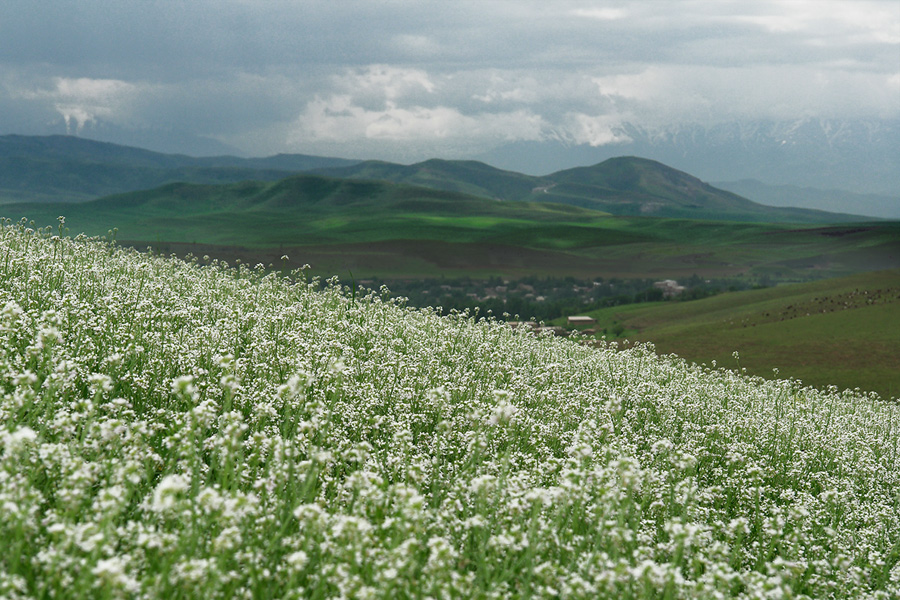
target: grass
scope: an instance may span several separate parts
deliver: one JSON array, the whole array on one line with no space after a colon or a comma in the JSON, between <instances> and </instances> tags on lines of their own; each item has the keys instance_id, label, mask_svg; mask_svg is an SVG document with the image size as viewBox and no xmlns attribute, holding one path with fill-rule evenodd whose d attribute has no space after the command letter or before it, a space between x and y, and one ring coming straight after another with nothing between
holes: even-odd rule
<instances>
[{"instance_id":1,"label":"grass","mask_svg":"<svg viewBox=\"0 0 900 600\"><path fill-rule=\"evenodd\" d=\"M892 598L900 594L899 409L870 395L819 391L791 381L766 381L658 356L649 348L594 348L513 331L504 324L403 308L375 293L353 294L334 281L322 286L295 270L289 279L264 270L153 257L85 238L69 239L6 224L0 230L0 482L0 596L8 598L762 598Z\"/></svg>"},{"instance_id":2,"label":"grass","mask_svg":"<svg viewBox=\"0 0 900 600\"><path fill-rule=\"evenodd\" d=\"M618 215L640 215L686 219L711 218L730 221L824 223L852 221L860 219L847 215L810 210L768 207L753 203L732 193L714 188L687 174L653 161L634 157L618 157L593 166L575 168L540 177L532 177L491 167L478 162L433 160L407 166L369 160L349 167L321 170L322 174L357 179L382 180L466 193L487 198L511 201L555 202L599 210Z\"/></svg>"},{"instance_id":3,"label":"grass","mask_svg":"<svg viewBox=\"0 0 900 600\"><path fill-rule=\"evenodd\" d=\"M532 272L583 277L657 277L767 275L773 280L808 279L898 266L899 223L881 222L823 227L639 217L619 217L563 204L497 201L450 192L389 183L299 176L272 183L252 182L220 186L180 184L78 204L3 204L2 213L10 217L33 219L38 226L54 225L61 214L72 234L102 235L116 227L119 238L140 247L194 244L197 255L217 255L216 248L227 247L229 256L240 252L244 261L268 263L267 256L289 254L294 268L309 263L315 272L325 276L350 269L364 277L399 277L441 271L445 261L437 249L453 245L455 254L468 262L455 261L457 273L518 276L527 271L514 264L504 264L481 251L489 247L516 248L536 264ZM374 243L389 248L378 263L366 268L368 247Z\"/></svg>"},{"instance_id":4,"label":"grass","mask_svg":"<svg viewBox=\"0 0 900 600\"><path fill-rule=\"evenodd\" d=\"M819 387L857 388L878 393L884 397L900 396L900 294L900 271L893 270L861 274L818 282L727 294L691 302L672 302L611 308L593 313L600 329L624 328L624 336L635 341L652 341L660 352L676 354L688 360L743 369L754 375L772 377L775 368L781 377L793 377ZM736 350L740 354L739 362L731 356Z\"/></svg>"}]
</instances>

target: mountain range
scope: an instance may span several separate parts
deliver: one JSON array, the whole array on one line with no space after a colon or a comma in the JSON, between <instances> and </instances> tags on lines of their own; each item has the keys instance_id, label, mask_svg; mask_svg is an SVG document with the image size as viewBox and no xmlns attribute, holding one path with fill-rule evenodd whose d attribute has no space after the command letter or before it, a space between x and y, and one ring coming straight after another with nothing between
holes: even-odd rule
<instances>
[{"instance_id":1,"label":"mountain range","mask_svg":"<svg viewBox=\"0 0 900 600\"><path fill-rule=\"evenodd\" d=\"M118 240L140 248L153 247L161 251L292 267L312 264L318 275L351 272L360 276L424 277L436 274L521 276L527 274L634 277L747 276L785 280L897 266L899 222L863 223L864 218L812 210L763 206L651 159L619 156L591 166L563 170L539 177L499 169L477 161L428 160L411 165L290 155L258 159L219 157L200 159L68 138L7 138L0 145L0 187L8 202L0 206L0 216L55 230L62 214L69 234L103 235L116 228ZM18 194L44 201L9 203ZM118 193L88 199L98 191Z\"/></svg>"},{"instance_id":2,"label":"mountain range","mask_svg":"<svg viewBox=\"0 0 900 600\"><path fill-rule=\"evenodd\" d=\"M608 134L618 142L592 146L562 137L556 141L512 142L474 157L497 166L540 175L575 164L594 164L615 156L634 155L654 159L708 181L736 181L753 178L767 185L849 191L858 194L876 194L893 197L900 205L900 119L838 119L804 118L793 120L765 120L730 122L707 125L692 123L675 123L657 126L638 123L625 123L614 126Z\"/></svg>"},{"instance_id":3,"label":"mountain range","mask_svg":"<svg viewBox=\"0 0 900 600\"><path fill-rule=\"evenodd\" d=\"M807 208L837 212L848 212L878 218L900 220L900 195L894 196L879 194L860 194L838 189L822 189L792 185L775 185L767 184L755 179L746 179L737 181L721 182L711 182L715 187L732 192L761 204L772 206Z\"/></svg>"},{"instance_id":4,"label":"mountain range","mask_svg":"<svg viewBox=\"0 0 900 600\"><path fill-rule=\"evenodd\" d=\"M312 173L344 178L384 180L458 192L511 201L558 202L622 216L645 216L742 221L797 222L820 223L860 220L858 216L784 207L769 207L751 201L736 194L715 188L690 175L655 161L636 157L615 157L593 166L562 170L542 177L536 177L499 169L477 161L449 161L434 159L407 166L377 161L365 161L351 166L316 169Z\"/></svg>"},{"instance_id":5,"label":"mountain range","mask_svg":"<svg viewBox=\"0 0 900 600\"><path fill-rule=\"evenodd\" d=\"M634 157L617 157L593 166L568 169L540 177L499 169L478 161L451 161L434 159L411 165L296 155L281 155L265 158L248 159L226 156L202 158L158 153L68 136L27 137L10 135L0 137L0 198L5 202L63 202L84 201L107 195L138 191L175 183L226 184L249 180L276 181L302 171L330 177L387 181L500 200L563 203L611 214L744 221L824 223L857 220L861 217L795 208L763 206L733 193L716 188L692 176L655 161Z\"/></svg>"},{"instance_id":6,"label":"mountain range","mask_svg":"<svg viewBox=\"0 0 900 600\"><path fill-rule=\"evenodd\" d=\"M90 200L107 195L151 188L175 182L229 183L252 179L266 181L272 181L315 168L351 165L359 161L294 154L282 154L264 158L243 158L224 156L198 158L179 154L167 154L121 145L62 135L42 136L0 135L0 202L70 202Z\"/></svg>"}]
</instances>

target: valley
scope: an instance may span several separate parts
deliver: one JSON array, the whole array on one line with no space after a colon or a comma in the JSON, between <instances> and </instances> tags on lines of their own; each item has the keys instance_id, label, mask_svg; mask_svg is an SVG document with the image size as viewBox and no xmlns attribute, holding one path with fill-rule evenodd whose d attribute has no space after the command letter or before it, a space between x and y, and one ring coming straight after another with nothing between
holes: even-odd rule
<instances>
[{"instance_id":1,"label":"valley","mask_svg":"<svg viewBox=\"0 0 900 600\"><path fill-rule=\"evenodd\" d=\"M45 140L57 170L71 169L72 162L127 165L129 169L177 169L167 174L202 173L253 174L254 179L232 182L178 182L81 201L10 203L0 206L2 216L63 234L113 237L119 245L184 257L202 265L220 261L284 273L303 268L306 277L339 277L347 286L382 281L399 296L412 296L410 306L442 305L445 309L490 308L496 318L505 313L550 320L585 311L598 319L598 336L656 343L660 352L675 353L689 360L738 367L730 355L738 350L743 368L753 375L795 377L815 385L833 385L896 394L898 304L804 318L775 323L762 316L774 309L703 320L723 310L741 311L751 299L788 297L806 284L837 303L843 283L833 278L861 277L854 287L875 294L900 266L900 222L757 204L654 161L626 156L537 178L476 162L433 160L407 166L375 161L333 163L316 157L284 156L267 159L189 159L93 144L63 161L65 140ZM525 297L535 277L550 282L570 278L586 283L624 281L622 299L607 307L585 292L570 302L560 295L564 285L543 284L550 292ZM690 297L708 296L709 290L745 290L696 301L647 302L647 284L666 279L693 281ZM434 281L430 290L416 282Z\"/></svg>"}]
</instances>

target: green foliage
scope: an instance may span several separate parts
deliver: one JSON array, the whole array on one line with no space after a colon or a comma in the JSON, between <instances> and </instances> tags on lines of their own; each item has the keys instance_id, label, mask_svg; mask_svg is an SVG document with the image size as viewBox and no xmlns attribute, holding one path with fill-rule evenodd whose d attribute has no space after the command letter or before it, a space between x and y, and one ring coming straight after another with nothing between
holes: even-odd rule
<instances>
[{"instance_id":1,"label":"green foliage","mask_svg":"<svg viewBox=\"0 0 900 600\"><path fill-rule=\"evenodd\" d=\"M2 206L2 213L16 219L24 216L40 225L54 224L58 215L65 214L70 232L100 235L117 226L120 238L140 247L167 244L202 244L219 248L191 247L195 254L234 255L266 264L288 251L298 265L311 263L319 274L327 275L352 269L362 277L418 276L432 273L523 276L529 274L670 278L699 273L705 276L731 276L741 272L772 276L777 280L852 273L860 270L895 266L899 223L883 222L822 227L618 216L563 204L497 201L454 192L375 181L360 181L304 175L273 182L244 182L226 185L170 184L156 189L119 195L79 204L19 204Z\"/></svg>"},{"instance_id":2,"label":"green foliage","mask_svg":"<svg viewBox=\"0 0 900 600\"><path fill-rule=\"evenodd\" d=\"M382 180L470 194L509 201L556 202L623 216L647 216L692 219L708 219L753 222L832 223L860 219L851 216L820 211L770 207L757 204L735 194L715 188L687 174L650 160L633 157L619 157L593 166L564 170L540 178L502 170L475 161L450 161L434 159L408 166L376 161L369 161L346 167L316 170L318 173L345 178Z\"/></svg>"},{"instance_id":3,"label":"green foliage","mask_svg":"<svg viewBox=\"0 0 900 600\"><path fill-rule=\"evenodd\" d=\"M229 156L202 158L165 154L68 136L50 136L42 137L7 135L0 137L0 202L74 202L85 201L108 195L157 187L173 182L230 183L253 179L271 181L283 178L294 172L329 166L352 164L356 161L297 155L280 155L262 159L243 159Z\"/></svg>"}]
</instances>

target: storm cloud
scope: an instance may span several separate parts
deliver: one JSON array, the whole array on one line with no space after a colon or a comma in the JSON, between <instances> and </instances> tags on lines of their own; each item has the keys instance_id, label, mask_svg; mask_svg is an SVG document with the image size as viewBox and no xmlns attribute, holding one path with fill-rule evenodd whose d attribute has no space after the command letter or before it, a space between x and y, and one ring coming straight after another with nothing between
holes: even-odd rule
<instances>
[{"instance_id":1,"label":"storm cloud","mask_svg":"<svg viewBox=\"0 0 900 600\"><path fill-rule=\"evenodd\" d=\"M895 1L755 1L577 2L499 1L485 2L217 0L119 2L114 0L11 0L0 15L0 133L71 133L97 138L156 133L159 149L176 152L185 139L207 140L249 155L295 152L406 161L438 156L450 158L468 156L511 141L558 141L599 146L622 141L618 124L716 123L764 118L900 118L900 4Z\"/></svg>"}]
</instances>

